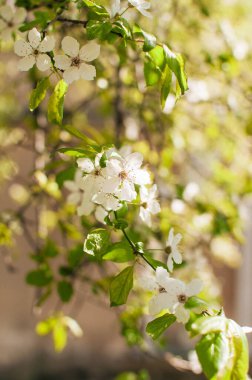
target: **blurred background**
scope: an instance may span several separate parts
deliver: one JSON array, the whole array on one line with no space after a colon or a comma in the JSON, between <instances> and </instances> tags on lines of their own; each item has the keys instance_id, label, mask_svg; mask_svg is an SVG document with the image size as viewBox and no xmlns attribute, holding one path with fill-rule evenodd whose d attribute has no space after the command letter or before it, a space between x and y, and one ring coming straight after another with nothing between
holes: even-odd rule
<instances>
[{"instance_id":1,"label":"blurred background","mask_svg":"<svg viewBox=\"0 0 252 380\"><path fill-rule=\"evenodd\" d=\"M189 91L177 103L174 94L170 95L163 111L158 107L159 97L157 90L145 88L142 59L133 49L125 52L120 44L103 46L97 66L97 85L81 81L71 85L65 100L64 122L86 133L101 144L114 142L131 145L134 150L142 152L159 188L162 213L153 226L153 236L149 237L148 229L136 224L134 233L157 248L166 238L171 225L184 236L182 247L187 265L179 270L179 275L186 279L194 274L201 277L206 285L204 297L209 300L224 305L225 314L242 325L252 326L252 255L252 116L251 112L252 66L252 2L248 0L185 0L165 1L151 0L153 20L141 19L141 25L184 56L189 80ZM42 306L41 295L25 282L26 273L35 267L31 257L38 246L49 237L56 241L60 249L68 244L69 249L82 244L85 234L95 221L91 218L80 221L75 217L75 210L65 202L67 194L62 185L60 173L71 166L71 162L56 152L59 147L76 144L66 132L47 124L45 103L33 115L28 109L29 95L38 77L38 72L20 73L17 69L18 58L13 54L13 43L0 43L0 245L1 254L0 277L0 380L18 380L89 379L114 379L122 371L132 371L139 374L121 380L148 379L146 373L140 371L146 367L152 379L201 379L193 354L187 356L193 344L179 326L170 329L162 348L148 341L150 349L147 353L138 348L139 339L135 325L129 326L116 310L109 308L107 297L99 294L97 299L86 282L76 282L75 295L69 304L61 305L54 291ZM60 354L55 353L50 337L38 337L35 332L37 322L51 313L63 308L64 312L77 320L84 332L80 339L70 338L66 349ZM77 28L67 26L60 29L57 36L69 34L85 42L85 34ZM138 22L139 14L130 11L128 17ZM60 255L55 266L64 265L65 255ZM129 217L133 222L136 217L133 213ZM74 10L68 14L74 17ZM129 311L128 322L132 316Z\"/></svg>"}]
</instances>

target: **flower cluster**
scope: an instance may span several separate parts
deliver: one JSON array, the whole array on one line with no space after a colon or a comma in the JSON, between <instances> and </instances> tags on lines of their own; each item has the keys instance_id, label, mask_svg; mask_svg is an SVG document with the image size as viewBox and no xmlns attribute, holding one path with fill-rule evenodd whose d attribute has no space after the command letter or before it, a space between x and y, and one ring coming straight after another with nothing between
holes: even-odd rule
<instances>
[{"instance_id":1,"label":"flower cluster","mask_svg":"<svg viewBox=\"0 0 252 380\"><path fill-rule=\"evenodd\" d=\"M149 11L147 10L149 10L151 6L149 2L144 0L128 0L128 6L129 7L125 9L121 9L121 0L113 0L111 5L110 14L112 18L116 16L117 15L123 14L126 10L127 9L133 7L135 7L140 13L146 17L152 17Z\"/></svg>"},{"instance_id":2,"label":"flower cluster","mask_svg":"<svg viewBox=\"0 0 252 380\"><path fill-rule=\"evenodd\" d=\"M7 41L11 40L13 36L17 33L18 33L18 29L21 23L25 20L26 16L26 10L23 8L19 8L15 10L14 8L8 5L5 5L0 7L0 37L3 41Z\"/></svg>"},{"instance_id":3,"label":"flower cluster","mask_svg":"<svg viewBox=\"0 0 252 380\"><path fill-rule=\"evenodd\" d=\"M56 69L63 73L63 78L67 84L71 84L73 81L81 79L92 80L96 77L96 70L94 66L86 63L96 59L100 53L100 46L93 41L88 43L80 49L79 44L77 40L69 36L64 37L61 44L65 55L60 55L50 54L53 50L55 46L55 39L51 36L46 36L43 38L42 34L35 28L34 28L28 32L27 41L23 39L17 40L14 45L14 50L16 54L22 58L19 62L18 66L21 71L27 71L32 68L35 64L40 71L44 71L55 68Z\"/></svg>"},{"instance_id":4,"label":"flower cluster","mask_svg":"<svg viewBox=\"0 0 252 380\"><path fill-rule=\"evenodd\" d=\"M150 301L149 307L149 311L151 315L156 315L160 313L164 310L169 310L169 312L175 315L178 322L183 323L187 323L189 319L190 315L189 310L186 309L186 303L189 297L195 296L201 291L202 285L202 281L198 279L194 279L188 284L186 284L182 281L177 279L171 278L167 270L159 266L156 270L155 276L146 276L139 279L139 284L144 288L149 291L155 291L156 293Z\"/></svg>"},{"instance_id":5,"label":"flower cluster","mask_svg":"<svg viewBox=\"0 0 252 380\"><path fill-rule=\"evenodd\" d=\"M68 201L78 205L77 211L79 216L86 215L90 215L93 211L98 221L103 222L105 217L112 211L116 211L120 209L125 202L133 202L137 205L140 205L140 218L149 226L151 226L151 215L157 214L160 210L160 206L156 198L157 194L157 186L152 184L150 176L146 169L142 168L143 156L139 153L131 153L127 146L117 151L114 147L102 153L97 154L93 160L89 158L81 158L77 159L78 170L73 181L66 181L65 185L72 194L68 197ZM139 194L140 203L136 201Z\"/></svg>"}]
</instances>

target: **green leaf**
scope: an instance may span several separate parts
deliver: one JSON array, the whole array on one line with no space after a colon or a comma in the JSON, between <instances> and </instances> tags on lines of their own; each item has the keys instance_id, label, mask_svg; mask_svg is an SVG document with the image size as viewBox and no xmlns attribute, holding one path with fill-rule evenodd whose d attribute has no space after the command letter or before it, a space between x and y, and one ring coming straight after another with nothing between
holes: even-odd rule
<instances>
[{"instance_id":1,"label":"green leaf","mask_svg":"<svg viewBox=\"0 0 252 380\"><path fill-rule=\"evenodd\" d=\"M72 297L73 293L73 288L71 283L66 281L60 281L59 283L58 281L57 290L59 295L62 302L69 302Z\"/></svg>"},{"instance_id":2,"label":"green leaf","mask_svg":"<svg viewBox=\"0 0 252 380\"><path fill-rule=\"evenodd\" d=\"M79 0L79 5L83 7L83 6L88 8L88 20L101 20L105 18L110 18L110 16L108 12L105 7L102 6L95 3L95 2L88 0L81 0L80 2Z\"/></svg>"},{"instance_id":3,"label":"green leaf","mask_svg":"<svg viewBox=\"0 0 252 380\"><path fill-rule=\"evenodd\" d=\"M126 242L122 242L120 243L115 243L105 255L102 256L103 260L108 260L113 262L122 263L134 260L135 256L132 251L131 247Z\"/></svg>"},{"instance_id":4,"label":"green leaf","mask_svg":"<svg viewBox=\"0 0 252 380\"><path fill-rule=\"evenodd\" d=\"M59 188L62 188L64 184L65 181L68 180L72 181L73 180L75 175L76 169L74 166L72 166L68 168L63 170L56 174L56 181L59 186Z\"/></svg>"},{"instance_id":5,"label":"green leaf","mask_svg":"<svg viewBox=\"0 0 252 380\"><path fill-rule=\"evenodd\" d=\"M53 93L49 99L48 106L48 120L52 123L54 123L60 125L62 124L63 114L64 98L68 88L68 86L64 80L60 80L57 84L55 88Z\"/></svg>"},{"instance_id":6,"label":"green leaf","mask_svg":"<svg viewBox=\"0 0 252 380\"><path fill-rule=\"evenodd\" d=\"M215 379L215 375L222 373L227 365L228 361L231 357L231 353L229 347L229 341L224 332L220 332L216 333L211 333L203 336L196 346L196 351L201 365L204 373L208 379Z\"/></svg>"},{"instance_id":7,"label":"green leaf","mask_svg":"<svg viewBox=\"0 0 252 380\"><path fill-rule=\"evenodd\" d=\"M151 61L148 60L144 62L144 73L145 81L147 86L153 86L158 83L159 83L161 77L161 73Z\"/></svg>"},{"instance_id":8,"label":"green leaf","mask_svg":"<svg viewBox=\"0 0 252 380\"><path fill-rule=\"evenodd\" d=\"M191 326L191 330L195 333L204 335L213 332L221 332L226 330L228 321L226 317L222 316L214 316L204 317L204 316L197 319L193 322Z\"/></svg>"},{"instance_id":9,"label":"green leaf","mask_svg":"<svg viewBox=\"0 0 252 380\"><path fill-rule=\"evenodd\" d=\"M146 52L147 52L155 48L157 40L155 36L146 32L137 25L135 25L133 29L134 38L135 37L142 37L144 40L143 51Z\"/></svg>"},{"instance_id":10,"label":"green leaf","mask_svg":"<svg viewBox=\"0 0 252 380\"><path fill-rule=\"evenodd\" d=\"M170 92L172 80L172 73L168 66L167 65L163 74L162 73L161 86L161 105L163 109L164 109L166 102L167 99Z\"/></svg>"},{"instance_id":11,"label":"green leaf","mask_svg":"<svg viewBox=\"0 0 252 380\"><path fill-rule=\"evenodd\" d=\"M90 157L94 156L90 153L90 151L80 148L59 148L58 151L59 152L67 155L71 157L77 157L75 158L84 157Z\"/></svg>"},{"instance_id":12,"label":"green leaf","mask_svg":"<svg viewBox=\"0 0 252 380\"><path fill-rule=\"evenodd\" d=\"M176 317L172 314L169 314L167 313L162 316L155 319L147 324L146 331L154 340L156 339L167 329L176 321Z\"/></svg>"},{"instance_id":13,"label":"green leaf","mask_svg":"<svg viewBox=\"0 0 252 380\"><path fill-rule=\"evenodd\" d=\"M130 266L126 268L115 277L113 279L110 284L110 303L111 307L115 306L119 306L125 304L127 300L129 294L133 286L133 275L134 267Z\"/></svg>"},{"instance_id":14,"label":"green leaf","mask_svg":"<svg viewBox=\"0 0 252 380\"><path fill-rule=\"evenodd\" d=\"M59 252L58 253L58 248L54 242L54 241L51 240L49 238L46 242L46 244L43 249L42 252L45 256L51 258L57 256Z\"/></svg>"},{"instance_id":15,"label":"green leaf","mask_svg":"<svg viewBox=\"0 0 252 380\"><path fill-rule=\"evenodd\" d=\"M130 25L126 19L122 18L120 18L113 23L113 27L112 32L114 34L116 34L122 37L126 40L128 39L132 40L133 39L131 26Z\"/></svg>"},{"instance_id":16,"label":"green leaf","mask_svg":"<svg viewBox=\"0 0 252 380\"><path fill-rule=\"evenodd\" d=\"M106 40L107 37L110 32L111 32L112 28L112 24L108 21L102 21L94 20L90 20L87 24L86 30L87 32L87 38L90 40L97 39L102 40Z\"/></svg>"},{"instance_id":17,"label":"green leaf","mask_svg":"<svg viewBox=\"0 0 252 380\"><path fill-rule=\"evenodd\" d=\"M162 267L167 270L167 265L164 263L158 260L154 259L148 254L143 254L143 256L146 260L149 263L156 269L158 267Z\"/></svg>"},{"instance_id":18,"label":"green leaf","mask_svg":"<svg viewBox=\"0 0 252 380\"><path fill-rule=\"evenodd\" d=\"M65 125L63 128L70 134L75 137L83 141L87 144L89 145L88 148L95 151L98 149L98 145L96 142L85 135L77 129L74 127L70 125Z\"/></svg>"},{"instance_id":19,"label":"green leaf","mask_svg":"<svg viewBox=\"0 0 252 380\"><path fill-rule=\"evenodd\" d=\"M76 247L69 251L68 260L68 262L71 267L75 267L79 265L82 261L84 256L83 250L83 246L81 245L77 245Z\"/></svg>"},{"instance_id":20,"label":"green leaf","mask_svg":"<svg viewBox=\"0 0 252 380\"><path fill-rule=\"evenodd\" d=\"M31 285L39 287L42 287L47 285L51 283L53 278L52 279L52 275L48 268L43 268L45 269L40 269L32 271L29 272L26 277L26 282Z\"/></svg>"},{"instance_id":21,"label":"green leaf","mask_svg":"<svg viewBox=\"0 0 252 380\"><path fill-rule=\"evenodd\" d=\"M185 304L185 308L190 309L198 308L202 308L203 310L207 310L208 306L209 307L208 303L203 300L202 299L195 296L193 296L188 299Z\"/></svg>"},{"instance_id":22,"label":"green leaf","mask_svg":"<svg viewBox=\"0 0 252 380\"><path fill-rule=\"evenodd\" d=\"M107 230L103 229L97 229L88 234L88 235L84 243L84 252L85 252L91 255L96 256L99 258L103 257L102 256L106 251L108 246L109 238L109 234Z\"/></svg>"},{"instance_id":23,"label":"green leaf","mask_svg":"<svg viewBox=\"0 0 252 380\"><path fill-rule=\"evenodd\" d=\"M29 105L30 111L33 111L38 107L45 97L48 89L50 85L50 82L48 77L41 79L37 84L36 88L31 93Z\"/></svg>"},{"instance_id":24,"label":"green leaf","mask_svg":"<svg viewBox=\"0 0 252 380\"><path fill-rule=\"evenodd\" d=\"M183 95L188 88L187 81L187 77L184 68L184 61L181 55L173 53L166 45L163 45L164 53L167 63L170 69L175 75L177 79L180 89L181 94Z\"/></svg>"},{"instance_id":25,"label":"green leaf","mask_svg":"<svg viewBox=\"0 0 252 380\"><path fill-rule=\"evenodd\" d=\"M229 330L232 334L232 338L231 340L232 344L233 362L232 375L231 380L247 380L247 375L249 368L249 359L248 344L246 336L242 329L238 324L231 320L229 320Z\"/></svg>"}]
</instances>

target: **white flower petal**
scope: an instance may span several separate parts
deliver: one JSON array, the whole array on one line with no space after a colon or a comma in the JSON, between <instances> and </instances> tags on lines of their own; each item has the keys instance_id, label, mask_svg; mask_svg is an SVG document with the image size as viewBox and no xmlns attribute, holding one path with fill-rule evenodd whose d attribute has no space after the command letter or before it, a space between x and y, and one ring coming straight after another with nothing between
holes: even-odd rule
<instances>
[{"instance_id":1,"label":"white flower petal","mask_svg":"<svg viewBox=\"0 0 252 380\"><path fill-rule=\"evenodd\" d=\"M21 39L19 40L17 40L14 45L14 51L18 56L23 57L30 55L33 53L33 50L30 44L27 42Z\"/></svg>"},{"instance_id":2,"label":"white flower petal","mask_svg":"<svg viewBox=\"0 0 252 380\"><path fill-rule=\"evenodd\" d=\"M245 334L252 333L252 328L247 326L243 326L242 329Z\"/></svg>"},{"instance_id":3,"label":"white flower petal","mask_svg":"<svg viewBox=\"0 0 252 380\"><path fill-rule=\"evenodd\" d=\"M148 291L151 291L158 290L158 284L156 282L155 277L150 275L151 274L146 274L148 275L142 275L138 278L137 282L140 287Z\"/></svg>"},{"instance_id":4,"label":"white flower petal","mask_svg":"<svg viewBox=\"0 0 252 380\"><path fill-rule=\"evenodd\" d=\"M51 61L50 57L46 54L39 54L36 58L36 63L37 67L40 71L44 71L48 70L51 66Z\"/></svg>"},{"instance_id":5,"label":"white flower petal","mask_svg":"<svg viewBox=\"0 0 252 380\"><path fill-rule=\"evenodd\" d=\"M98 205L95 211L95 217L100 223L104 223L104 221L105 217L109 214L108 213L103 207L99 206Z\"/></svg>"},{"instance_id":6,"label":"white flower petal","mask_svg":"<svg viewBox=\"0 0 252 380\"><path fill-rule=\"evenodd\" d=\"M186 287L186 292L187 297L190 297L198 294L201 290L203 286L203 282L199 279L193 279Z\"/></svg>"},{"instance_id":7,"label":"white flower petal","mask_svg":"<svg viewBox=\"0 0 252 380\"><path fill-rule=\"evenodd\" d=\"M75 192L79 190L79 188L76 183L77 182L73 181L68 180L64 182L64 187L68 190L72 192Z\"/></svg>"},{"instance_id":8,"label":"white flower petal","mask_svg":"<svg viewBox=\"0 0 252 380\"><path fill-rule=\"evenodd\" d=\"M175 311L175 315L177 318L177 322L182 323L184 324L188 322L190 315L190 311L185 309L183 304L181 304L177 306Z\"/></svg>"},{"instance_id":9,"label":"white flower petal","mask_svg":"<svg viewBox=\"0 0 252 380\"><path fill-rule=\"evenodd\" d=\"M118 193L118 197L122 200L128 201L129 202L135 200L137 196L137 194L134 187L133 183L127 180L124 180L121 187L120 191Z\"/></svg>"},{"instance_id":10,"label":"white flower petal","mask_svg":"<svg viewBox=\"0 0 252 380\"><path fill-rule=\"evenodd\" d=\"M100 204L108 211L109 211L113 210L114 211L118 210L121 206L121 205L118 199L116 198L111 194L98 193L100 194L95 194L93 198L92 199L95 203Z\"/></svg>"},{"instance_id":11,"label":"white flower petal","mask_svg":"<svg viewBox=\"0 0 252 380\"><path fill-rule=\"evenodd\" d=\"M141 167L143 160L143 156L141 153L136 152L129 154L125 159L125 167L126 171L131 170L139 169Z\"/></svg>"},{"instance_id":12,"label":"white flower petal","mask_svg":"<svg viewBox=\"0 0 252 380\"><path fill-rule=\"evenodd\" d=\"M150 204L148 204L149 211L153 214L154 214L154 215L159 213L161 210L159 202L157 200L153 200Z\"/></svg>"},{"instance_id":13,"label":"white flower petal","mask_svg":"<svg viewBox=\"0 0 252 380\"><path fill-rule=\"evenodd\" d=\"M28 55L23 58L18 62L18 66L19 70L23 71L27 71L33 67L35 63L35 57L32 55Z\"/></svg>"},{"instance_id":14,"label":"white flower petal","mask_svg":"<svg viewBox=\"0 0 252 380\"><path fill-rule=\"evenodd\" d=\"M81 198L81 193L79 192L74 192L70 194L69 194L67 198L67 202L71 204L77 205L80 202Z\"/></svg>"},{"instance_id":15,"label":"white flower petal","mask_svg":"<svg viewBox=\"0 0 252 380\"><path fill-rule=\"evenodd\" d=\"M78 216L82 216L84 215L86 216L90 215L93 211L95 207L94 203L89 200L88 198L84 197L84 198L81 205L77 208L77 212Z\"/></svg>"},{"instance_id":16,"label":"white flower petal","mask_svg":"<svg viewBox=\"0 0 252 380\"><path fill-rule=\"evenodd\" d=\"M174 228L171 228L169 232L168 239L167 238L167 243L166 243L168 247L171 247L173 242L174 234Z\"/></svg>"},{"instance_id":17,"label":"white flower petal","mask_svg":"<svg viewBox=\"0 0 252 380\"><path fill-rule=\"evenodd\" d=\"M77 164L80 169L86 173L90 173L95 170L93 162L88 158L80 158L78 159L77 160Z\"/></svg>"},{"instance_id":18,"label":"white flower petal","mask_svg":"<svg viewBox=\"0 0 252 380\"><path fill-rule=\"evenodd\" d=\"M169 274L165 268L161 267L157 267L156 270L156 280L158 284L162 287L166 289L169 285L169 278L170 280Z\"/></svg>"},{"instance_id":19,"label":"white flower petal","mask_svg":"<svg viewBox=\"0 0 252 380\"><path fill-rule=\"evenodd\" d=\"M80 79L80 75L79 70L77 67L70 67L65 70L63 74L63 78L67 84L70 84L75 81Z\"/></svg>"},{"instance_id":20,"label":"white flower petal","mask_svg":"<svg viewBox=\"0 0 252 380\"><path fill-rule=\"evenodd\" d=\"M61 44L62 44L62 48L65 53L71 57L75 57L78 56L79 52L79 46L80 48L79 42L74 38L69 36L65 36L67 37L64 37Z\"/></svg>"},{"instance_id":21,"label":"white flower petal","mask_svg":"<svg viewBox=\"0 0 252 380\"><path fill-rule=\"evenodd\" d=\"M71 65L71 59L65 55L56 55L54 56L55 66L61 70L65 70L69 68Z\"/></svg>"},{"instance_id":22,"label":"white flower petal","mask_svg":"<svg viewBox=\"0 0 252 380\"><path fill-rule=\"evenodd\" d=\"M33 49L37 49L39 45L41 40L41 36L37 29L35 28L34 28L28 32L28 40Z\"/></svg>"},{"instance_id":23,"label":"white flower petal","mask_svg":"<svg viewBox=\"0 0 252 380\"><path fill-rule=\"evenodd\" d=\"M96 59L100 54L100 45L93 41L91 41L80 49L79 54L80 59L86 61L86 62L90 62Z\"/></svg>"},{"instance_id":24,"label":"white flower petal","mask_svg":"<svg viewBox=\"0 0 252 380\"><path fill-rule=\"evenodd\" d=\"M168 293L169 293L172 298L173 296L174 303L178 301L177 298L178 295L185 294L186 290L186 285L181 281L177 279L171 278L170 277L167 281L167 285L165 288L167 292Z\"/></svg>"},{"instance_id":25,"label":"white flower petal","mask_svg":"<svg viewBox=\"0 0 252 380\"><path fill-rule=\"evenodd\" d=\"M0 14L2 18L8 22L11 21L14 15L14 13L12 7L8 5L7 5L0 7Z\"/></svg>"},{"instance_id":26,"label":"white flower petal","mask_svg":"<svg viewBox=\"0 0 252 380\"><path fill-rule=\"evenodd\" d=\"M82 79L89 80L94 80L94 79L96 76L96 70L95 66L83 63L80 66L79 71L80 69L80 76Z\"/></svg>"},{"instance_id":27,"label":"white flower petal","mask_svg":"<svg viewBox=\"0 0 252 380\"><path fill-rule=\"evenodd\" d=\"M151 227L152 224L151 215L149 211L143 207L140 207L139 215L142 221L149 227Z\"/></svg>"},{"instance_id":28,"label":"white flower petal","mask_svg":"<svg viewBox=\"0 0 252 380\"><path fill-rule=\"evenodd\" d=\"M177 264L181 264L182 262L182 257L181 253L177 250L172 252L172 257L175 263Z\"/></svg>"},{"instance_id":29,"label":"white flower petal","mask_svg":"<svg viewBox=\"0 0 252 380\"><path fill-rule=\"evenodd\" d=\"M118 14L120 13L121 4L121 0L113 0L111 6L110 14L111 18L113 18Z\"/></svg>"},{"instance_id":30,"label":"white flower petal","mask_svg":"<svg viewBox=\"0 0 252 380\"><path fill-rule=\"evenodd\" d=\"M172 254L169 254L167 261L167 265L169 272L173 272L173 269L174 267Z\"/></svg>"},{"instance_id":31,"label":"white flower petal","mask_svg":"<svg viewBox=\"0 0 252 380\"><path fill-rule=\"evenodd\" d=\"M40 44L39 43L38 50L42 53L44 53L49 52L53 50L55 46L55 41L54 37L50 36L46 36Z\"/></svg>"},{"instance_id":32,"label":"white flower petal","mask_svg":"<svg viewBox=\"0 0 252 380\"><path fill-rule=\"evenodd\" d=\"M166 309L169 309L170 305L170 301L169 296L167 293L159 293L150 300L149 307L149 311L151 315L155 315Z\"/></svg>"},{"instance_id":33,"label":"white flower petal","mask_svg":"<svg viewBox=\"0 0 252 380\"><path fill-rule=\"evenodd\" d=\"M140 189L140 199L142 203L144 203L148 202L149 198L149 193L148 189L144 186L141 186Z\"/></svg>"},{"instance_id":34,"label":"white flower petal","mask_svg":"<svg viewBox=\"0 0 252 380\"><path fill-rule=\"evenodd\" d=\"M150 175L147 170L143 169L136 169L138 170L134 170L134 183L143 186L141 185L146 185L151 183Z\"/></svg>"},{"instance_id":35,"label":"white flower petal","mask_svg":"<svg viewBox=\"0 0 252 380\"><path fill-rule=\"evenodd\" d=\"M22 23L25 20L27 13L25 9L20 7L21 8L17 8L13 17L13 23L18 24Z\"/></svg>"},{"instance_id":36,"label":"white flower petal","mask_svg":"<svg viewBox=\"0 0 252 380\"><path fill-rule=\"evenodd\" d=\"M106 178L104 182L103 191L103 192L108 193L115 193L119 186L121 182L119 177L113 177L109 178Z\"/></svg>"}]
</instances>

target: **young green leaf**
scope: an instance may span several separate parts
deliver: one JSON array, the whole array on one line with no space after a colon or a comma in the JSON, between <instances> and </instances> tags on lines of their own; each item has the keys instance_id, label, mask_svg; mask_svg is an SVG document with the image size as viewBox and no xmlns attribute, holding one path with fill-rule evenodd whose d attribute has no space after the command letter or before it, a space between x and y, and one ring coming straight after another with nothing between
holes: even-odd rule
<instances>
[{"instance_id":1,"label":"young green leaf","mask_svg":"<svg viewBox=\"0 0 252 380\"><path fill-rule=\"evenodd\" d=\"M175 75L177 79L180 89L180 93L183 95L188 88L187 81L187 77L184 68L184 61L181 55L173 53L166 45L163 45L164 55L167 63L170 69Z\"/></svg>"},{"instance_id":2,"label":"young green leaf","mask_svg":"<svg viewBox=\"0 0 252 380\"><path fill-rule=\"evenodd\" d=\"M134 260L135 257L129 244L125 242L120 242L122 243L117 243L113 244L108 251L102 256L103 260L108 260L113 262L122 263Z\"/></svg>"},{"instance_id":3,"label":"young green leaf","mask_svg":"<svg viewBox=\"0 0 252 380\"><path fill-rule=\"evenodd\" d=\"M63 114L64 98L68 88L68 86L64 80L60 80L57 84L52 95L51 96L48 103L48 120L52 123L54 123L60 125L62 124Z\"/></svg>"},{"instance_id":4,"label":"young green leaf","mask_svg":"<svg viewBox=\"0 0 252 380\"><path fill-rule=\"evenodd\" d=\"M224 377L215 377L215 376L225 372L228 361L231 357L229 341L226 335L222 331L217 333L211 333L203 336L196 346L196 351L201 365L204 373L208 379L213 379L222 378Z\"/></svg>"},{"instance_id":5,"label":"young green leaf","mask_svg":"<svg viewBox=\"0 0 252 380\"><path fill-rule=\"evenodd\" d=\"M146 332L155 340L166 330L176 321L176 317L172 314L169 314L167 313L162 316L157 318L150 322L148 324L146 328Z\"/></svg>"},{"instance_id":6,"label":"young green leaf","mask_svg":"<svg viewBox=\"0 0 252 380\"><path fill-rule=\"evenodd\" d=\"M164 109L166 102L167 99L170 92L172 80L172 73L168 66L169 65L167 65L164 72L163 72L161 80L161 105L163 109Z\"/></svg>"},{"instance_id":7,"label":"young green leaf","mask_svg":"<svg viewBox=\"0 0 252 380\"><path fill-rule=\"evenodd\" d=\"M83 250L88 254L101 258L102 256L106 251L108 246L109 238L109 234L107 230L103 229L95 229L97 230L93 230L90 234L88 234L86 239L84 243L84 247Z\"/></svg>"},{"instance_id":8,"label":"young green leaf","mask_svg":"<svg viewBox=\"0 0 252 380\"><path fill-rule=\"evenodd\" d=\"M39 269L32 271L29 272L26 277L26 282L31 285L39 287L42 287L47 285L51 283L53 278L52 279L52 275L48 268L43 268L45 269Z\"/></svg>"},{"instance_id":9,"label":"young green leaf","mask_svg":"<svg viewBox=\"0 0 252 380\"><path fill-rule=\"evenodd\" d=\"M113 279L110 284L110 304L112 307L115 306L119 306L125 304L127 300L129 294L133 286L133 275L134 267L130 266L126 268L116 276Z\"/></svg>"},{"instance_id":10,"label":"young green leaf","mask_svg":"<svg viewBox=\"0 0 252 380\"><path fill-rule=\"evenodd\" d=\"M90 20L87 24L86 30L87 32L87 38L90 40L94 39L105 40L112 29L112 24L108 21Z\"/></svg>"},{"instance_id":11,"label":"young green leaf","mask_svg":"<svg viewBox=\"0 0 252 380\"><path fill-rule=\"evenodd\" d=\"M60 281L59 283L58 281L57 290L59 295L62 302L69 302L73 294L73 288L71 283L66 281Z\"/></svg>"},{"instance_id":12,"label":"young green leaf","mask_svg":"<svg viewBox=\"0 0 252 380\"><path fill-rule=\"evenodd\" d=\"M155 48L157 40L155 36L151 34L146 32L137 25L135 25L133 29L133 31L134 37L138 38L139 37L143 38L144 42L143 47L143 51L146 52L147 52Z\"/></svg>"},{"instance_id":13,"label":"young green leaf","mask_svg":"<svg viewBox=\"0 0 252 380\"><path fill-rule=\"evenodd\" d=\"M33 111L38 107L45 97L48 89L50 85L50 82L48 77L41 79L37 84L36 88L31 93L29 105L30 111Z\"/></svg>"}]
</instances>

